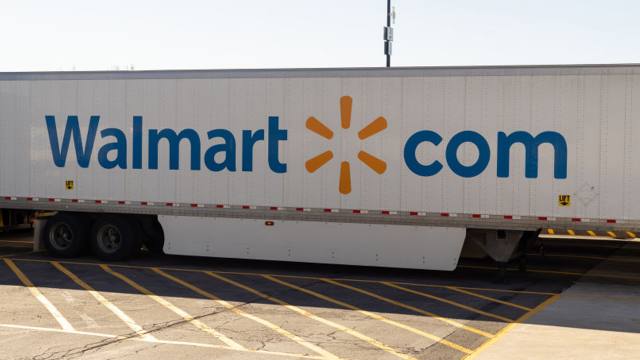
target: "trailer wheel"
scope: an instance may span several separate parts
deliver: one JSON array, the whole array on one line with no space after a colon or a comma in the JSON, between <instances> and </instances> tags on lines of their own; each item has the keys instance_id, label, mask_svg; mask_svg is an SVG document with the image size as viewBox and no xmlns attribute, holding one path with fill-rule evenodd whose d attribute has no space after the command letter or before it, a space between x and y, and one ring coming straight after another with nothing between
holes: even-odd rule
<instances>
[{"instance_id":1,"label":"trailer wheel","mask_svg":"<svg viewBox=\"0 0 640 360\"><path fill-rule=\"evenodd\" d=\"M81 216L67 213L59 213L48 219L44 231L44 240L45 246L50 254L57 257L64 257L66 258L75 257L81 254L85 247L88 234L88 228L85 222Z\"/></svg>"},{"instance_id":2,"label":"trailer wheel","mask_svg":"<svg viewBox=\"0 0 640 360\"><path fill-rule=\"evenodd\" d=\"M131 257L138 253L141 246L142 234L136 221L127 219L120 216L108 215L99 217L93 225L91 233L91 247L94 254L101 259L111 261L123 260Z\"/></svg>"}]
</instances>

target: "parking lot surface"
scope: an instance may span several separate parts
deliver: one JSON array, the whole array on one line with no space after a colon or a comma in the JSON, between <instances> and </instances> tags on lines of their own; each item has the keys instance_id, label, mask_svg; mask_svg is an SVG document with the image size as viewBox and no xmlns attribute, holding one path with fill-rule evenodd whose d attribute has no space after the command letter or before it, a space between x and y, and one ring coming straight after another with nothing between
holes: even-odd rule
<instances>
[{"instance_id":1,"label":"parking lot surface","mask_svg":"<svg viewBox=\"0 0 640 360\"><path fill-rule=\"evenodd\" d=\"M440 272L182 257L145 255L131 261L105 264L92 257L65 260L49 258L44 253L32 253L30 233L0 234L0 359L145 359L158 358L287 359L460 359L475 356L513 328L557 300L561 293L584 276L625 283L638 281L636 256L640 253L640 248L626 247L622 253L616 242L596 241L574 243L570 240L545 240L545 253L530 254L526 274L512 268L503 279L490 261L464 261L455 272ZM613 272L589 271L615 252L620 268Z\"/></svg>"}]
</instances>

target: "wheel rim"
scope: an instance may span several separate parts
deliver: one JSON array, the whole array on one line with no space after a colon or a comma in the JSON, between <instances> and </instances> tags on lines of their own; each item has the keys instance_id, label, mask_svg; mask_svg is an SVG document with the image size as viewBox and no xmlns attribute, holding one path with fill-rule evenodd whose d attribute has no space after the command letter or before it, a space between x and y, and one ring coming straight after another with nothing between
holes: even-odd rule
<instances>
[{"instance_id":1,"label":"wheel rim","mask_svg":"<svg viewBox=\"0 0 640 360\"><path fill-rule=\"evenodd\" d=\"M122 246L122 236L119 228L111 224L107 224L102 226L97 233L97 244L102 252L108 254L112 254L118 251Z\"/></svg>"},{"instance_id":2,"label":"wheel rim","mask_svg":"<svg viewBox=\"0 0 640 360\"><path fill-rule=\"evenodd\" d=\"M53 225L49 232L49 242L53 248L57 250L62 251L69 249L72 245L74 241L74 235L70 225L66 223L60 223Z\"/></svg>"}]
</instances>

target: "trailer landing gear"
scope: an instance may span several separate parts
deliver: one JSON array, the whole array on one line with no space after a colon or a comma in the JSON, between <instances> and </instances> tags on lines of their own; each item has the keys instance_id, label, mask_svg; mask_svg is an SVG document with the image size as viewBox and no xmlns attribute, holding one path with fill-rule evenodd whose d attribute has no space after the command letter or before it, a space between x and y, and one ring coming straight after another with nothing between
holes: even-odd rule
<instances>
[{"instance_id":1,"label":"trailer landing gear","mask_svg":"<svg viewBox=\"0 0 640 360\"><path fill-rule=\"evenodd\" d=\"M527 267L526 250L530 245L538 236L538 232L534 231L492 230L480 230L468 229L466 241L472 242L466 248L473 249L474 257L483 257L487 255L495 261L499 272L496 280L499 282L506 282L508 267L510 264L517 263L518 269L521 273L526 273ZM471 249L466 251L471 254ZM482 256L477 255L482 253Z\"/></svg>"}]
</instances>

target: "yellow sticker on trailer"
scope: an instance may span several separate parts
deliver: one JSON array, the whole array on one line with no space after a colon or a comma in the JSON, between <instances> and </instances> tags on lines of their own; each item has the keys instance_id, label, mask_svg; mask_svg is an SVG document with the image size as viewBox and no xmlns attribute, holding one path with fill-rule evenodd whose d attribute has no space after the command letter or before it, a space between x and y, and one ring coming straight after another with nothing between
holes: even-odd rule
<instances>
[{"instance_id":1,"label":"yellow sticker on trailer","mask_svg":"<svg viewBox=\"0 0 640 360\"><path fill-rule=\"evenodd\" d=\"M570 206L571 202L571 195L565 194L558 196L558 205L562 207L566 207Z\"/></svg>"},{"instance_id":2,"label":"yellow sticker on trailer","mask_svg":"<svg viewBox=\"0 0 640 360\"><path fill-rule=\"evenodd\" d=\"M66 180L65 182L65 186L67 190L73 190L74 188L74 181L72 180Z\"/></svg>"}]
</instances>

